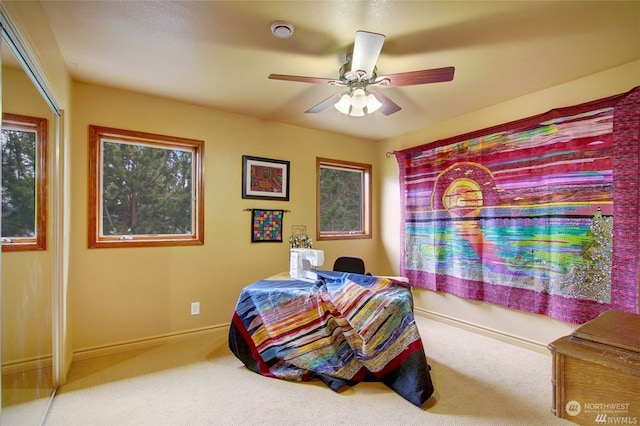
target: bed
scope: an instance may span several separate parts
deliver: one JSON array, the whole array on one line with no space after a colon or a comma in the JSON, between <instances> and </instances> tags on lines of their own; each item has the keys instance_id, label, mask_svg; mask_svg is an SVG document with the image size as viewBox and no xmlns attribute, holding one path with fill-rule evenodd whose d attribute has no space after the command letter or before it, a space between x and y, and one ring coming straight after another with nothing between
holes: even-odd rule
<instances>
[{"instance_id":1,"label":"bed","mask_svg":"<svg viewBox=\"0 0 640 426\"><path fill-rule=\"evenodd\" d=\"M380 381L416 406L422 405L432 394L434 390L421 338L414 320L412 295L408 285L396 279L330 271L317 271L319 279L315 282L286 279L270 279L258 281L244 288L240 295L232 317L229 333L229 349L248 369L264 376L300 382L319 379L335 392L344 386L351 386L363 381Z\"/></svg>"}]
</instances>

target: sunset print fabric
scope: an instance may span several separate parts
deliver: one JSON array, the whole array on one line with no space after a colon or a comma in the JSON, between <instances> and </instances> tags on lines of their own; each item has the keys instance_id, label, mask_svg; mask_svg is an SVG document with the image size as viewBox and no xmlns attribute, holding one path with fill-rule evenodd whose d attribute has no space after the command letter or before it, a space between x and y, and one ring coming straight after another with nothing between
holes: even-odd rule
<instances>
[{"instance_id":1,"label":"sunset print fabric","mask_svg":"<svg viewBox=\"0 0 640 426\"><path fill-rule=\"evenodd\" d=\"M396 152L399 167L402 211L402 246L401 273L415 286L549 316L573 323L582 323L611 308L636 312L638 305L638 169L639 89L628 93L572 107L553 110L542 115Z\"/></svg>"}]
</instances>

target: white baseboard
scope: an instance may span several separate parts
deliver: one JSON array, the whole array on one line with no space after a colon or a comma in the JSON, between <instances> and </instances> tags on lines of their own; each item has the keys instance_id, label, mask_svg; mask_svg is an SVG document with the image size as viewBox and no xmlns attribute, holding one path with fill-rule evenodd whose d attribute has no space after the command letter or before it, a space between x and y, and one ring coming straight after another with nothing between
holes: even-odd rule
<instances>
[{"instance_id":1,"label":"white baseboard","mask_svg":"<svg viewBox=\"0 0 640 426\"><path fill-rule=\"evenodd\" d=\"M415 307L413 311L418 315L453 326L498 340L543 354L551 355L545 343L535 341L480 325L456 318L420 308Z\"/></svg>"},{"instance_id":2,"label":"white baseboard","mask_svg":"<svg viewBox=\"0 0 640 426\"><path fill-rule=\"evenodd\" d=\"M197 336L222 332L228 330L229 324L218 325L205 327L174 333L150 337L149 338L126 341L107 345L92 347L74 351L72 361L78 361L140 349L145 349L181 340L187 338Z\"/></svg>"}]
</instances>

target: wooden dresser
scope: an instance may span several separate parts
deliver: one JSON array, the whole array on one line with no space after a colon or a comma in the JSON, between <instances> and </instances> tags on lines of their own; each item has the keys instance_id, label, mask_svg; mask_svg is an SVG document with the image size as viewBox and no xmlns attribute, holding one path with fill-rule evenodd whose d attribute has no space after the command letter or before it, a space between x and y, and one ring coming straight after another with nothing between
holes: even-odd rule
<instances>
[{"instance_id":1,"label":"wooden dresser","mask_svg":"<svg viewBox=\"0 0 640 426\"><path fill-rule=\"evenodd\" d=\"M552 412L558 417L583 425L602 425L615 424L640 425L640 315L611 310L584 324L578 328L570 335L556 340L548 346L552 355L553 369L552 373L553 399Z\"/></svg>"}]
</instances>

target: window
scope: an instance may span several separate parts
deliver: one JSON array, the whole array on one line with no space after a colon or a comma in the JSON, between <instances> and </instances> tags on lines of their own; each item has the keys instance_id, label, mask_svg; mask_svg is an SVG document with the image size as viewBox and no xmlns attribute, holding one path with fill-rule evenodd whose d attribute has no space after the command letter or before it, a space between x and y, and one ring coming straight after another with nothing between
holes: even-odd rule
<instances>
[{"instance_id":1,"label":"window","mask_svg":"<svg viewBox=\"0 0 640 426\"><path fill-rule=\"evenodd\" d=\"M89 248L196 245L204 244L203 164L204 141L195 140L94 126L90 125L89 130L90 159L89 180Z\"/></svg>"},{"instance_id":2,"label":"window","mask_svg":"<svg viewBox=\"0 0 640 426\"><path fill-rule=\"evenodd\" d=\"M371 165L321 158L317 158L317 220L318 240L371 238Z\"/></svg>"},{"instance_id":3,"label":"window","mask_svg":"<svg viewBox=\"0 0 640 426\"><path fill-rule=\"evenodd\" d=\"M47 171L46 167L47 147L47 119L4 113L2 123L2 225L1 229L2 251L26 251L46 249L47 216Z\"/></svg>"}]
</instances>

